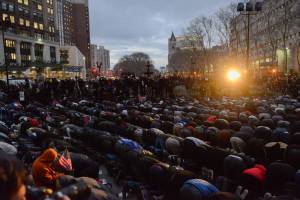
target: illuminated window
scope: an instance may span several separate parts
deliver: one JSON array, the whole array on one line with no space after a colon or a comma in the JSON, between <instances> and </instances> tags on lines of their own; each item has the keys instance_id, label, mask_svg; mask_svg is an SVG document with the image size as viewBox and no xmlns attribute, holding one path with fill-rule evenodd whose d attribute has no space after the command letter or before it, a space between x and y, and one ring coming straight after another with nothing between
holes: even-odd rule
<instances>
[{"instance_id":1,"label":"illuminated window","mask_svg":"<svg viewBox=\"0 0 300 200\"><path fill-rule=\"evenodd\" d=\"M49 14L53 14L54 13L53 9L49 8L47 10Z\"/></svg>"},{"instance_id":2,"label":"illuminated window","mask_svg":"<svg viewBox=\"0 0 300 200\"><path fill-rule=\"evenodd\" d=\"M30 21L28 20L26 20L26 27L30 27Z\"/></svg>"},{"instance_id":3,"label":"illuminated window","mask_svg":"<svg viewBox=\"0 0 300 200\"><path fill-rule=\"evenodd\" d=\"M15 23L15 17L14 16L10 16L10 21L11 23Z\"/></svg>"},{"instance_id":4,"label":"illuminated window","mask_svg":"<svg viewBox=\"0 0 300 200\"><path fill-rule=\"evenodd\" d=\"M37 9L41 11L43 9L41 4L38 4L37 7Z\"/></svg>"},{"instance_id":5,"label":"illuminated window","mask_svg":"<svg viewBox=\"0 0 300 200\"><path fill-rule=\"evenodd\" d=\"M4 22L5 20L8 16L8 15L4 13L3 15L2 13L2 18Z\"/></svg>"},{"instance_id":6,"label":"illuminated window","mask_svg":"<svg viewBox=\"0 0 300 200\"><path fill-rule=\"evenodd\" d=\"M24 25L24 19L22 18L19 19L19 24L22 25Z\"/></svg>"},{"instance_id":7,"label":"illuminated window","mask_svg":"<svg viewBox=\"0 0 300 200\"><path fill-rule=\"evenodd\" d=\"M53 4L53 0L47 0L47 3L51 5Z\"/></svg>"},{"instance_id":8,"label":"illuminated window","mask_svg":"<svg viewBox=\"0 0 300 200\"><path fill-rule=\"evenodd\" d=\"M23 3L23 0L18 0L18 3Z\"/></svg>"},{"instance_id":9,"label":"illuminated window","mask_svg":"<svg viewBox=\"0 0 300 200\"><path fill-rule=\"evenodd\" d=\"M36 22L34 22L34 28L37 29L38 29L38 23Z\"/></svg>"},{"instance_id":10,"label":"illuminated window","mask_svg":"<svg viewBox=\"0 0 300 200\"><path fill-rule=\"evenodd\" d=\"M16 53L12 53L11 52L10 57L12 60L16 60Z\"/></svg>"},{"instance_id":11,"label":"illuminated window","mask_svg":"<svg viewBox=\"0 0 300 200\"><path fill-rule=\"evenodd\" d=\"M44 28L43 24L39 24L39 29L42 30L43 30L43 26Z\"/></svg>"},{"instance_id":12,"label":"illuminated window","mask_svg":"<svg viewBox=\"0 0 300 200\"><path fill-rule=\"evenodd\" d=\"M7 47L11 48L15 47L15 41L14 40L10 40L6 39L5 42L5 47Z\"/></svg>"},{"instance_id":13,"label":"illuminated window","mask_svg":"<svg viewBox=\"0 0 300 200\"><path fill-rule=\"evenodd\" d=\"M28 0L24 0L24 4L27 5L28 5Z\"/></svg>"}]
</instances>

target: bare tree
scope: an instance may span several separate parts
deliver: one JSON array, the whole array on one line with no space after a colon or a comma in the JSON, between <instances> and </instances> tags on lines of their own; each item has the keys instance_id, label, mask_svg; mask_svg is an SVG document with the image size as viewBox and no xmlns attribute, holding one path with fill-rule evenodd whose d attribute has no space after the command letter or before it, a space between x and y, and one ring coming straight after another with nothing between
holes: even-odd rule
<instances>
[{"instance_id":1,"label":"bare tree","mask_svg":"<svg viewBox=\"0 0 300 200\"><path fill-rule=\"evenodd\" d=\"M236 38L239 33L239 31L237 31L237 28L233 22L233 21L238 15L237 9L237 4L233 3L231 3L231 4L223 8L221 8L217 11L215 15L216 17L215 25L220 44L229 48L230 42L231 32L232 34L232 31Z\"/></svg>"},{"instance_id":2,"label":"bare tree","mask_svg":"<svg viewBox=\"0 0 300 200\"><path fill-rule=\"evenodd\" d=\"M284 72L287 73L288 73L288 48L287 50L288 45L289 44L287 44L291 26L292 26L290 18L291 19L292 19L291 12L291 10L293 6L293 1L287 0L281 0L281 8L277 13L277 17L282 20L280 20L276 28L280 29L279 30L281 41L282 41L281 46L283 50L284 54Z\"/></svg>"},{"instance_id":3,"label":"bare tree","mask_svg":"<svg viewBox=\"0 0 300 200\"><path fill-rule=\"evenodd\" d=\"M277 58L276 54L278 47L278 40L279 34L277 30L276 31L276 26L274 22L274 17L272 17L271 9L264 11L266 22L266 26L268 42L271 47L271 56L273 63Z\"/></svg>"},{"instance_id":4,"label":"bare tree","mask_svg":"<svg viewBox=\"0 0 300 200\"><path fill-rule=\"evenodd\" d=\"M203 57L205 61L205 64L207 68L209 74L210 62L210 54L213 42L214 32L214 24L213 19L210 15L209 17L204 16L200 16L191 21L185 32L186 38L188 38L191 42L199 44L201 44L202 45L198 46L199 50L203 53ZM204 68L199 69L204 73L205 72Z\"/></svg>"}]
</instances>

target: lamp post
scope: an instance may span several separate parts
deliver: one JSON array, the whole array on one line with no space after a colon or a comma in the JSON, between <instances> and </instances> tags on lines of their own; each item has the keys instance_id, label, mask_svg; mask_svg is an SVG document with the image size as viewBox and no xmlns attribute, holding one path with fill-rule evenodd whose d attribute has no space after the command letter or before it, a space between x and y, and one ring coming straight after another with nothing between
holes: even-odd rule
<instances>
[{"instance_id":1,"label":"lamp post","mask_svg":"<svg viewBox=\"0 0 300 200\"><path fill-rule=\"evenodd\" d=\"M247 18L247 34L246 38L247 42L247 52L246 63L246 67L248 71L252 71L250 69L250 16L253 15L258 14L256 13L262 11L262 2L256 2L255 5L251 2L247 2L246 4L244 3L238 3L237 10L241 14L246 16Z\"/></svg>"},{"instance_id":2,"label":"lamp post","mask_svg":"<svg viewBox=\"0 0 300 200\"><path fill-rule=\"evenodd\" d=\"M99 62L97 60L96 64L99 71L98 73L99 75L99 79L101 74L101 69L103 64L101 61L99 65Z\"/></svg>"},{"instance_id":3,"label":"lamp post","mask_svg":"<svg viewBox=\"0 0 300 200\"><path fill-rule=\"evenodd\" d=\"M4 62L6 73L6 74L7 89L9 92L9 80L8 67L8 63L6 57L5 39L5 34L4 34L6 30L7 27L10 26L11 23L9 18L7 16L4 21L2 18L1 23L2 39L3 44L4 56Z\"/></svg>"},{"instance_id":4,"label":"lamp post","mask_svg":"<svg viewBox=\"0 0 300 200\"><path fill-rule=\"evenodd\" d=\"M146 66L147 68L147 72L146 70L145 74L147 77L149 82L150 76L154 73L150 71L152 70L149 68L151 68L151 64L150 61L148 61Z\"/></svg>"}]
</instances>

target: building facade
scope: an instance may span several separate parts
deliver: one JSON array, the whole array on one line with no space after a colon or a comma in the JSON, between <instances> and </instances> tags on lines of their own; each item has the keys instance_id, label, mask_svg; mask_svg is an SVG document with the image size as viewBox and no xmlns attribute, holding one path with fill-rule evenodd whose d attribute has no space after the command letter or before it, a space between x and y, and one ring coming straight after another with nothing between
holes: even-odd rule
<instances>
[{"instance_id":1,"label":"building facade","mask_svg":"<svg viewBox=\"0 0 300 200\"><path fill-rule=\"evenodd\" d=\"M10 71L15 70L25 71L28 67L33 66L37 63L44 63L50 66L59 63L60 59L58 37L56 23L56 15L54 11L56 6L56 1L52 0L37 0L33 1L29 0L0 0L1 5L0 14L2 21L8 20L10 22L5 24L4 41L3 45L3 36L1 33L0 50L0 65L4 67L4 56L7 64ZM4 47L6 54L4 54Z\"/></svg>"},{"instance_id":2,"label":"building facade","mask_svg":"<svg viewBox=\"0 0 300 200\"><path fill-rule=\"evenodd\" d=\"M250 66L250 70L262 72L272 70L270 69L275 69L282 73L288 73L293 72L300 73L300 16L299 12L300 8L300 0L263 0L263 10L260 12L254 13L250 17ZM231 54L236 58L236 64L246 68L247 46L247 27L248 29L247 20L247 16L243 15L238 15L231 23L231 31L230 42ZM253 0L250 2L254 3L257 2Z\"/></svg>"},{"instance_id":3,"label":"building facade","mask_svg":"<svg viewBox=\"0 0 300 200\"><path fill-rule=\"evenodd\" d=\"M97 67L97 66L102 64L101 69L101 71L108 71L110 68L110 54L109 50L105 49L104 46L91 45L91 62L93 67Z\"/></svg>"},{"instance_id":4,"label":"building facade","mask_svg":"<svg viewBox=\"0 0 300 200\"><path fill-rule=\"evenodd\" d=\"M168 41L168 63L167 68L168 72L173 72L194 71L199 60L199 57L197 53L201 50L203 45L201 41L185 36L174 37L176 36L173 32L172 34Z\"/></svg>"},{"instance_id":5,"label":"building facade","mask_svg":"<svg viewBox=\"0 0 300 200\"><path fill-rule=\"evenodd\" d=\"M90 53L90 30L89 13L88 0L69 0L72 4L72 13L73 27L72 32L73 30L72 37L72 43L75 44L85 57L86 61L86 66L88 70L91 66Z\"/></svg>"},{"instance_id":6,"label":"building facade","mask_svg":"<svg viewBox=\"0 0 300 200\"><path fill-rule=\"evenodd\" d=\"M75 78L76 76L82 78L82 79L86 79L86 75L87 71L86 69L86 65L85 61L86 61L85 57L81 52L76 46L62 46L60 47L61 59L64 64L64 78Z\"/></svg>"},{"instance_id":7,"label":"building facade","mask_svg":"<svg viewBox=\"0 0 300 200\"><path fill-rule=\"evenodd\" d=\"M86 66L88 69L91 65L90 58L90 32L89 13L88 0L57 0L57 21L59 36L59 41L60 45L65 46L65 45L72 46L76 46L82 53L86 59Z\"/></svg>"}]
</instances>

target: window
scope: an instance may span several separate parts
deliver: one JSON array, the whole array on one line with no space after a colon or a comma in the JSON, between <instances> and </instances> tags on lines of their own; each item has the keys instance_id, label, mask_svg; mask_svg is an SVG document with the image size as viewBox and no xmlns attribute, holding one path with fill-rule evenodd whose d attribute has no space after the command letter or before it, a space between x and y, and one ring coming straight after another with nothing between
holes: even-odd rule
<instances>
[{"instance_id":1,"label":"window","mask_svg":"<svg viewBox=\"0 0 300 200\"><path fill-rule=\"evenodd\" d=\"M53 5L53 0L47 0L47 3L51 5Z\"/></svg>"},{"instance_id":2,"label":"window","mask_svg":"<svg viewBox=\"0 0 300 200\"><path fill-rule=\"evenodd\" d=\"M10 4L9 5L8 9L10 12L14 12L14 5Z\"/></svg>"},{"instance_id":3,"label":"window","mask_svg":"<svg viewBox=\"0 0 300 200\"><path fill-rule=\"evenodd\" d=\"M26 20L26 27L30 27L30 21L28 20Z\"/></svg>"},{"instance_id":4,"label":"window","mask_svg":"<svg viewBox=\"0 0 300 200\"><path fill-rule=\"evenodd\" d=\"M16 47L15 46L15 41L14 40L10 40L6 39L5 42L5 47L12 48Z\"/></svg>"},{"instance_id":5,"label":"window","mask_svg":"<svg viewBox=\"0 0 300 200\"><path fill-rule=\"evenodd\" d=\"M47 10L49 14L53 14L54 12L52 8L48 8Z\"/></svg>"},{"instance_id":6,"label":"window","mask_svg":"<svg viewBox=\"0 0 300 200\"><path fill-rule=\"evenodd\" d=\"M22 18L19 19L19 24L23 26L24 24L24 19Z\"/></svg>"},{"instance_id":7,"label":"window","mask_svg":"<svg viewBox=\"0 0 300 200\"><path fill-rule=\"evenodd\" d=\"M42 11L43 9L42 5L40 4L38 4L37 7L38 10Z\"/></svg>"},{"instance_id":8,"label":"window","mask_svg":"<svg viewBox=\"0 0 300 200\"><path fill-rule=\"evenodd\" d=\"M15 23L15 17L14 16L10 16L10 21L11 23Z\"/></svg>"},{"instance_id":9,"label":"window","mask_svg":"<svg viewBox=\"0 0 300 200\"><path fill-rule=\"evenodd\" d=\"M3 15L2 13L2 20L5 21L5 20L8 16L8 15L4 13Z\"/></svg>"},{"instance_id":10,"label":"window","mask_svg":"<svg viewBox=\"0 0 300 200\"><path fill-rule=\"evenodd\" d=\"M41 30L45 29L44 28L43 24L39 24L39 29Z\"/></svg>"},{"instance_id":11,"label":"window","mask_svg":"<svg viewBox=\"0 0 300 200\"><path fill-rule=\"evenodd\" d=\"M16 53L10 53L10 59L12 60L16 60Z\"/></svg>"},{"instance_id":12,"label":"window","mask_svg":"<svg viewBox=\"0 0 300 200\"><path fill-rule=\"evenodd\" d=\"M29 5L28 0L18 0L18 3L26 5Z\"/></svg>"},{"instance_id":13,"label":"window","mask_svg":"<svg viewBox=\"0 0 300 200\"><path fill-rule=\"evenodd\" d=\"M7 4L4 2L2 2L1 6L2 10L7 10Z\"/></svg>"},{"instance_id":14,"label":"window","mask_svg":"<svg viewBox=\"0 0 300 200\"><path fill-rule=\"evenodd\" d=\"M34 22L34 28L37 29L38 29L38 23L36 22Z\"/></svg>"}]
</instances>

